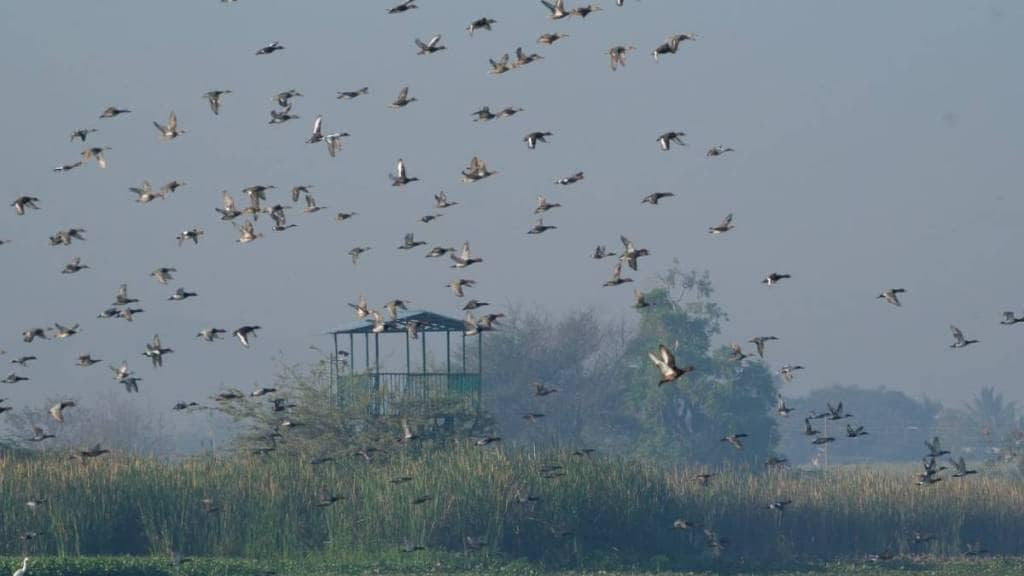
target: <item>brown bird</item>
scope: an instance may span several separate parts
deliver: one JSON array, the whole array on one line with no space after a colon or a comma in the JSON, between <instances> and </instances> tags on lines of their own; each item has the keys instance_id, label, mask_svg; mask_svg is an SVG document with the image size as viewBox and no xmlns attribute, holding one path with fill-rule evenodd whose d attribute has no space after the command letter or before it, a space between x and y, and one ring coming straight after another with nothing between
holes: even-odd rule
<instances>
[{"instance_id":1,"label":"brown bird","mask_svg":"<svg viewBox=\"0 0 1024 576\"><path fill-rule=\"evenodd\" d=\"M63 411L64 409L77 406L74 401L62 401L50 407L49 413L55 421L63 423L64 421Z\"/></svg>"},{"instance_id":2,"label":"brown bird","mask_svg":"<svg viewBox=\"0 0 1024 576\"><path fill-rule=\"evenodd\" d=\"M671 351L668 347L663 344L659 344L658 356L649 351L648 355L651 360L660 371L662 375L659 386L675 380L686 374L695 370L694 366L690 365L680 368L676 366L676 361Z\"/></svg>"},{"instance_id":3,"label":"brown bird","mask_svg":"<svg viewBox=\"0 0 1024 576\"><path fill-rule=\"evenodd\" d=\"M733 433L735 434L730 434L721 438L720 441L727 442L731 445L742 451L743 447L741 439L747 437L748 435L744 433Z\"/></svg>"}]
</instances>

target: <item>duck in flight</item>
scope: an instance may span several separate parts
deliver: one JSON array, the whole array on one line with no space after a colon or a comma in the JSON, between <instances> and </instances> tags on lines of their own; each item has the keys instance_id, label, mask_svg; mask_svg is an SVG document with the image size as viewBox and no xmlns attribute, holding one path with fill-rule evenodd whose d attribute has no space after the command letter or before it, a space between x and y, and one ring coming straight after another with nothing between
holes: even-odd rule
<instances>
[{"instance_id":1,"label":"duck in flight","mask_svg":"<svg viewBox=\"0 0 1024 576\"><path fill-rule=\"evenodd\" d=\"M952 348L963 348L976 343L980 342L980 340L974 339L968 339L963 335L962 331L953 325L949 325L955 342L949 346Z\"/></svg>"},{"instance_id":2,"label":"duck in flight","mask_svg":"<svg viewBox=\"0 0 1024 576\"><path fill-rule=\"evenodd\" d=\"M695 370L695 366L689 365L682 367L677 367L675 358L670 349L663 344L659 344L658 354L649 351L648 355L651 360L659 370L662 376L658 384L660 386L673 381Z\"/></svg>"},{"instance_id":3,"label":"duck in flight","mask_svg":"<svg viewBox=\"0 0 1024 576\"><path fill-rule=\"evenodd\" d=\"M882 299L891 304L898 307L901 305L898 295L906 292L906 290L902 288L889 288L880 293L875 299Z\"/></svg>"},{"instance_id":4,"label":"duck in flight","mask_svg":"<svg viewBox=\"0 0 1024 576\"><path fill-rule=\"evenodd\" d=\"M285 47L277 41L275 41L261 48L254 53L257 55L266 55L271 54L277 51L285 49Z\"/></svg>"}]
</instances>

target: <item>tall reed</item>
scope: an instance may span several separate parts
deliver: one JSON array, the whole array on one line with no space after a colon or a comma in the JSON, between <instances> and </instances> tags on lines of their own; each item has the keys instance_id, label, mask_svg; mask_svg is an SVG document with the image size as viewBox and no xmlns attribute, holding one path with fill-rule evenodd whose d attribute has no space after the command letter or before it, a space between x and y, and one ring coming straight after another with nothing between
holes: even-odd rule
<instances>
[{"instance_id":1,"label":"tall reed","mask_svg":"<svg viewBox=\"0 0 1024 576\"><path fill-rule=\"evenodd\" d=\"M501 448L464 445L439 453L416 455L396 449L383 464L347 455L317 466L294 454L218 459L199 458L175 463L116 455L83 463L52 456L0 460L0 554L54 554L63 555L162 554L172 550L191 555L263 558L299 558L313 554L342 557L347 554L399 549L413 545L460 551L484 542L479 553L564 563L601 559L611 562L644 562L654 557L678 565L710 556L703 530L672 530L677 517L706 526L728 541L724 554L751 560L785 561L794 558L853 557L885 550L953 555L976 543L995 553L1024 553L1024 485L1019 478L984 472L964 479L948 478L934 486L916 486L909 468L842 467L823 471L724 471L705 488L693 479L694 470L671 469L615 457L583 457L564 452L505 452ZM343 498L330 506L317 506L322 492ZM783 513L767 508L770 501L793 500ZM924 544L913 544L913 532L937 537ZM48 504L29 509L27 500L47 498Z\"/></svg>"}]
</instances>

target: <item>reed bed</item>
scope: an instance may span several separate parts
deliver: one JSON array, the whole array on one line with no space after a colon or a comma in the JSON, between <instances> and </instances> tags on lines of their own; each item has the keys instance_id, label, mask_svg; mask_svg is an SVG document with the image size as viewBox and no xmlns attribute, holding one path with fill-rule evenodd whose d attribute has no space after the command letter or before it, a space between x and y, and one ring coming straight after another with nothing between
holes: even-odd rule
<instances>
[{"instance_id":1,"label":"reed bed","mask_svg":"<svg viewBox=\"0 0 1024 576\"><path fill-rule=\"evenodd\" d=\"M0 459L0 555L161 555L173 551L192 556L298 559L314 555L329 558L378 551L398 552L411 546L562 564L604 562L609 564L689 566L712 558L702 530L672 530L673 521L680 517L709 527L728 542L723 555L739 561L772 562L827 558L858 558L888 550L900 554L960 555L977 543L993 554L1020 555L1024 540L1024 485L1018 477L984 473L964 479L949 478L933 486L915 486L910 468L841 467L823 471L784 470L775 472L723 471L705 488L691 478L696 470L672 469L616 457L579 457L566 452L508 452L490 447L461 446L444 452L420 455L394 454L383 464L345 455L316 467L297 455L162 462L155 459L113 455L84 464L55 455ZM318 507L322 489L344 498L330 506ZM777 498L793 500L782 515L766 506ZM935 535L933 542L913 544L913 532ZM25 502L43 497L49 502L30 510Z\"/></svg>"}]
</instances>

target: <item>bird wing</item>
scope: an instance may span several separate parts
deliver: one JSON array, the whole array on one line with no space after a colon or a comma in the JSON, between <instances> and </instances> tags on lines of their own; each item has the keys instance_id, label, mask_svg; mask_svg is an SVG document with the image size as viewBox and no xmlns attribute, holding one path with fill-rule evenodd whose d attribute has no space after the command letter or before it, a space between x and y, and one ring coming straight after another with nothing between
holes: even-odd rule
<instances>
[{"instance_id":1,"label":"bird wing","mask_svg":"<svg viewBox=\"0 0 1024 576\"><path fill-rule=\"evenodd\" d=\"M546 0L541 0L541 2L553 15L556 11L556 6L552 4Z\"/></svg>"},{"instance_id":2,"label":"bird wing","mask_svg":"<svg viewBox=\"0 0 1024 576\"><path fill-rule=\"evenodd\" d=\"M440 40L442 36L440 34L436 34L438 35L434 35L428 42L427 45L430 47L435 47L438 43Z\"/></svg>"},{"instance_id":3,"label":"bird wing","mask_svg":"<svg viewBox=\"0 0 1024 576\"><path fill-rule=\"evenodd\" d=\"M422 52L426 52L428 50L429 46L421 41L419 38L415 38L414 41L415 45L419 47Z\"/></svg>"},{"instance_id":4,"label":"bird wing","mask_svg":"<svg viewBox=\"0 0 1024 576\"><path fill-rule=\"evenodd\" d=\"M470 245L468 241L465 241L462 247L461 254L461 260L468 260L471 256Z\"/></svg>"},{"instance_id":5,"label":"bird wing","mask_svg":"<svg viewBox=\"0 0 1024 576\"><path fill-rule=\"evenodd\" d=\"M651 352L648 352L648 356L650 359L659 370L664 371L665 366L663 360Z\"/></svg>"},{"instance_id":6,"label":"bird wing","mask_svg":"<svg viewBox=\"0 0 1024 576\"><path fill-rule=\"evenodd\" d=\"M409 90L408 86L402 88L399 94L398 99L399 100L406 100L408 95Z\"/></svg>"},{"instance_id":7,"label":"bird wing","mask_svg":"<svg viewBox=\"0 0 1024 576\"><path fill-rule=\"evenodd\" d=\"M314 136L322 136L321 130L322 124L322 115L318 115L314 121L313 132L312 132Z\"/></svg>"},{"instance_id":8,"label":"bird wing","mask_svg":"<svg viewBox=\"0 0 1024 576\"><path fill-rule=\"evenodd\" d=\"M236 205L234 200L228 191L224 190L222 193L222 199L223 207L225 212L231 213L236 211Z\"/></svg>"},{"instance_id":9,"label":"bird wing","mask_svg":"<svg viewBox=\"0 0 1024 576\"><path fill-rule=\"evenodd\" d=\"M731 223L733 218L733 214L729 213L723 220L720 226L724 228L729 226Z\"/></svg>"},{"instance_id":10,"label":"bird wing","mask_svg":"<svg viewBox=\"0 0 1024 576\"><path fill-rule=\"evenodd\" d=\"M956 326L950 324L950 329L953 335L954 339L957 343L961 343L965 341L963 334Z\"/></svg>"},{"instance_id":11,"label":"bird wing","mask_svg":"<svg viewBox=\"0 0 1024 576\"><path fill-rule=\"evenodd\" d=\"M396 168L398 175L398 179L403 180L407 177L406 168L403 160L400 159L397 164L397 168Z\"/></svg>"},{"instance_id":12,"label":"bird wing","mask_svg":"<svg viewBox=\"0 0 1024 576\"><path fill-rule=\"evenodd\" d=\"M663 344L659 344L659 352L662 360L665 365L669 367L675 367L675 360L674 356L669 348Z\"/></svg>"},{"instance_id":13,"label":"bird wing","mask_svg":"<svg viewBox=\"0 0 1024 576\"><path fill-rule=\"evenodd\" d=\"M177 121L176 114L173 110L169 116L167 127L167 131L171 132L175 131L177 126Z\"/></svg>"}]
</instances>

